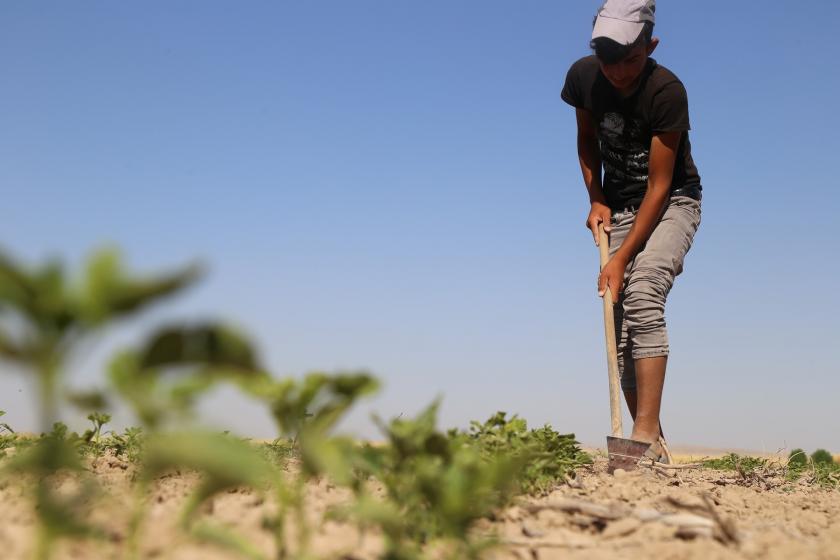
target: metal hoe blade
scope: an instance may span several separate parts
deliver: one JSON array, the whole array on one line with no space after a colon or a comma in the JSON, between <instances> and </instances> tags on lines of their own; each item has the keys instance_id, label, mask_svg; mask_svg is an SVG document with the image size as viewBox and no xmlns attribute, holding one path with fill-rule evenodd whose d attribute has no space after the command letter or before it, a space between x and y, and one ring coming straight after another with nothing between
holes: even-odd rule
<instances>
[{"instance_id":1,"label":"metal hoe blade","mask_svg":"<svg viewBox=\"0 0 840 560\"><path fill-rule=\"evenodd\" d=\"M637 470L639 461L650 446L650 443L610 436L607 436L608 465L607 471L610 475L617 469L622 469L626 471Z\"/></svg>"}]
</instances>

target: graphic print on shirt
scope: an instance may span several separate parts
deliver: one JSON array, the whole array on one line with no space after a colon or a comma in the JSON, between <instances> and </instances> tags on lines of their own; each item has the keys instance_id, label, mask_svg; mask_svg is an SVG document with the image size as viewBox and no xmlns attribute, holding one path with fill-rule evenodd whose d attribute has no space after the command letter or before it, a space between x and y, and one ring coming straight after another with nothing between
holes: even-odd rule
<instances>
[{"instance_id":1,"label":"graphic print on shirt","mask_svg":"<svg viewBox=\"0 0 840 560\"><path fill-rule=\"evenodd\" d=\"M645 144L642 128L642 121L638 119L626 119L621 113L609 112L603 115L599 128L600 149L605 172L606 181L629 182L636 183L648 181L649 146Z\"/></svg>"}]
</instances>

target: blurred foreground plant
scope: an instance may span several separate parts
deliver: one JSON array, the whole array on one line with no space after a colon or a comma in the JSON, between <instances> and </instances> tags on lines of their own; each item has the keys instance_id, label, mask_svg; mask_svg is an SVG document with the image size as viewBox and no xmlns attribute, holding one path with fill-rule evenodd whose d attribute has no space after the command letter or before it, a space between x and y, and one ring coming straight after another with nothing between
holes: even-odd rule
<instances>
[{"instance_id":1,"label":"blurred foreground plant","mask_svg":"<svg viewBox=\"0 0 840 560\"><path fill-rule=\"evenodd\" d=\"M272 380L262 369L252 345L243 335L228 327L213 323L195 325L174 325L163 328L152 334L138 348L119 352L109 366L109 379L116 392L128 403L147 430L154 431L190 416L197 398L221 382L243 383L252 379L268 383Z\"/></svg>"},{"instance_id":2,"label":"blurred foreground plant","mask_svg":"<svg viewBox=\"0 0 840 560\"><path fill-rule=\"evenodd\" d=\"M104 532L99 528L87 522L94 504L93 500L102 492L94 478L83 468L76 444L78 437L67 439L67 427L57 422L53 431L45 435L34 444L17 453L3 465L2 472L3 476L36 477L35 496L36 510L39 521L35 557L39 559L49 559L56 540L60 538L104 538ZM79 483L76 488L60 492L56 489L61 473L72 473Z\"/></svg>"},{"instance_id":3,"label":"blurred foreground plant","mask_svg":"<svg viewBox=\"0 0 840 560\"><path fill-rule=\"evenodd\" d=\"M244 391L267 405L278 429L276 444L288 437L300 452L300 473L287 477L280 472L274 481L278 512L273 518L266 519L266 526L274 532L278 558L287 558L290 553L285 534L289 515L294 514L297 530L295 558L302 560L309 558L310 527L305 514L304 492L306 483L316 477L326 475L340 484L355 486L359 457L359 445L349 438L335 436L330 432L359 399L378 390L379 382L368 374L361 372L330 375L315 371L298 380L289 378L277 380L267 377L257 377L244 380L241 385Z\"/></svg>"},{"instance_id":4,"label":"blurred foreground plant","mask_svg":"<svg viewBox=\"0 0 840 560\"><path fill-rule=\"evenodd\" d=\"M264 557L248 541L225 527L199 519L199 507L219 493L237 487L247 487L260 491L265 490L273 478L273 467L253 446L228 436L191 431L151 435L145 443L138 494L141 498L147 495L151 484L156 478L170 470L189 469L199 473L202 480L189 497L179 517L179 526L186 532L206 542L211 542L232 550L246 557L260 559ZM137 523L141 520L136 516L133 523ZM132 531L132 538L136 538L136 531ZM136 542L131 543L136 550Z\"/></svg>"},{"instance_id":5,"label":"blurred foreground plant","mask_svg":"<svg viewBox=\"0 0 840 560\"><path fill-rule=\"evenodd\" d=\"M133 409L147 430L139 460L142 472L135 493L135 505L129 532L129 550L134 557L138 554L138 538L146 510L145 503L153 481L168 470L187 469L197 473L202 479L180 514L179 527L198 539L225 547L250 558L262 558L247 541L228 529L199 520L197 508L220 492L234 487L245 486L262 492L272 478L273 468L262 453L254 447L232 437L197 431L170 430L173 423L188 418L198 397L222 381L241 384L258 382L271 383L271 378L262 370L251 343L235 330L216 324L169 326L154 333L137 348L120 352L110 365L110 381L115 390Z\"/></svg>"},{"instance_id":6,"label":"blurred foreground plant","mask_svg":"<svg viewBox=\"0 0 840 560\"><path fill-rule=\"evenodd\" d=\"M47 432L58 419L58 386L68 361L92 335L118 320L136 313L164 297L179 291L199 277L199 268L195 266L154 278L131 277L123 268L118 253L112 250L104 250L93 254L80 278L74 282L67 278L63 264L54 260L34 269L29 269L0 254L0 358L13 362L35 377L39 396L39 415L42 432ZM57 432L53 437L46 437L16 456L6 467L6 472L25 471L37 473L36 509L40 523L37 558L49 558L55 538L64 536L81 537L99 534L96 529L76 519L85 519L73 510L80 503L88 503L95 483L87 478L79 492L69 499L55 493L49 478L60 470L80 471L76 448Z\"/></svg>"},{"instance_id":7,"label":"blurred foreground plant","mask_svg":"<svg viewBox=\"0 0 840 560\"><path fill-rule=\"evenodd\" d=\"M111 417L103 411L108 400L98 392L70 394L68 399L90 412L92 427L80 436L57 420L59 385L64 366L82 342L100 330L193 282L199 276L196 266L156 279L131 279L123 270L115 252L96 253L79 282L67 282L62 267L54 262L31 272L0 256L0 357L12 360L35 376L38 386L42 438L18 439L8 425L0 424L0 449L15 444L15 454L3 464L3 474L35 476L35 506L39 520L37 558L46 560L58 538L103 538L104 530L86 522L101 490L82 465L81 455L98 456L110 450L138 463L135 502L128 533L129 555L137 556L148 499L156 480L170 471L186 469L201 478L180 513L178 525L187 535L219 545L251 559L263 558L261 552L233 531L204 519L201 506L226 490L242 487L260 493L274 491L278 513L266 516L265 527L274 533L277 558L313 559L304 495L307 483L324 476L352 491L355 499L330 515L380 530L385 538L387 560L421 559L432 545L443 544L448 558L476 558L495 541L491 535L476 535L476 523L510 502L516 492L545 493L589 459L570 435L559 434L548 426L530 431L523 419L499 412L484 423L473 422L469 432L437 430L437 401L413 419L376 420L387 438L383 445L363 444L332 432L360 399L377 391L380 383L366 372L329 374L316 372L299 379L275 379L262 368L252 344L240 333L220 324L172 325L152 333L137 347L120 352L109 365L110 387L133 409L143 426L122 433L102 432ZM221 382L231 384L267 407L278 429L278 439L261 449L233 436L186 430L177 424L190 417L198 398ZM56 492L58 473L69 473L80 483L69 491ZM287 473L272 458L294 456L299 460ZM286 536L292 519L297 529L294 551ZM379 484L385 496L370 488Z\"/></svg>"},{"instance_id":8,"label":"blurred foreground plant","mask_svg":"<svg viewBox=\"0 0 840 560\"><path fill-rule=\"evenodd\" d=\"M14 262L4 255L0 255L0 357L18 364L36 377L40 396L39 408L42 431L47 431L57 419L57 387L66 362L88 337L115 321L134 314L165 297L181 290L196 280L201 272L198 266L190 266L176 272L153 278L135 278L126 273L116 250L102 250L93 255L80 279L74 283L68 279L63 264L53 260L40 267L31 270Z\"/></svg>"}]
</instances>

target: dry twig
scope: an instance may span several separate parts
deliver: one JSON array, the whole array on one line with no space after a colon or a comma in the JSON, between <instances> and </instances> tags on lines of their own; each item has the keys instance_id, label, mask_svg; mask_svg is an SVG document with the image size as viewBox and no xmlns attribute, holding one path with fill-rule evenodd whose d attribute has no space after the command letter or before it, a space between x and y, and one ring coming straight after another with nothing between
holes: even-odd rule
<instances>
[{"instance_id":1,"label":"dry twig","mask_svg":"<svg viewBox=\"0 0 840 560\"><path fill-rule=\"evenodd\" d=\"M618 519L627 516L629 512L624 509L619 507L593 503L580 500L568 499L563 499L541 504L531 504L525 506L525 510L532 514L544 510L548 510L561 511L569 513L581 513L602 520L606 521Z\"/></svg>"},{"instance_id":2,"label":"dry twig","mask_svg":"<svg viewBox=\"0 0 840 560\"><path fill-rule=\"evenodd\" d=\"M667 503L675 508L691 512L695 516L699 516L705 518L714 522L714 536L720 541L725 544L738 545L740 541L734 522L731 520L722 518L717 511L707 493L703 493L700 496L703 504L692 504L683 502L671 496L664 498Z\"/></svg>"}]
</instances>

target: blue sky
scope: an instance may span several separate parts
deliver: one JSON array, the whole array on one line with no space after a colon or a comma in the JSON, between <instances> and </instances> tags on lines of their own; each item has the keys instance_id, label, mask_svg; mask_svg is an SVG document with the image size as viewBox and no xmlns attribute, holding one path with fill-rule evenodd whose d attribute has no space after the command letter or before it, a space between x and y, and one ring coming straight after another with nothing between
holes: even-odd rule
<instances>
[{"instance_id":1,"label":"blue sky","mask_svg":"<svg viewBox=\"0 0 840 560\"><path fill-rule=\"evenodd\" d=\"M77 264L93 247L116 242L136 271L164 270L198 258L212 266L209 276L187 295L108 336L74 364L69 383L78 387L100 384L104 360L117 347L137 340L154 325L175 318L226 318L248 330L276 375L298 375L311 369L369 369L384 381L383 393L352 414L345 427L361 435L376 436L368 414L412 414L442 394L441 424L458 427L502 409L600 444L610 427L600 302L594 290L598 255L583 224L589 206L576 160L574 114L558 97L569 64L588 53L588 36L598 1L337 2L4 2L0 8L0 182L4 203L0 242L5 250L31 263L56 254ZM660 2L657 11L658 61L673 70L688 88L694 156L704 183L703 223L666 309L672 346L663 410L665 430L675 443L758 449L840 447L836 405L840 395L835 250L837 178L829 166L838 153L838 42L813 30L817 21L840 18L836 2L768 3L757 15L747 2ZM272 435L266 413L226 389L203 404L205 421L258 436ZM34 389L21 374L0 375L0 405L12 425L34 429Z\"/></svg>"}]
</instances>

